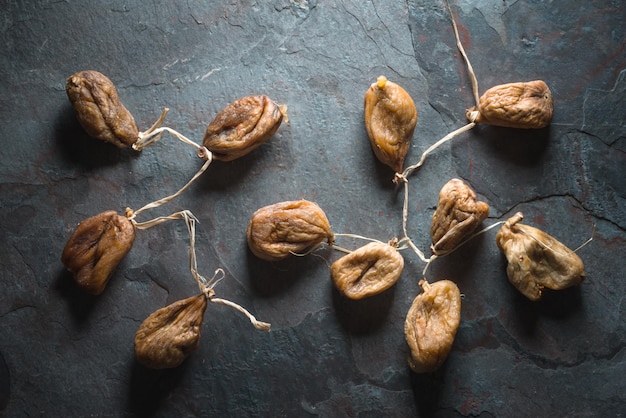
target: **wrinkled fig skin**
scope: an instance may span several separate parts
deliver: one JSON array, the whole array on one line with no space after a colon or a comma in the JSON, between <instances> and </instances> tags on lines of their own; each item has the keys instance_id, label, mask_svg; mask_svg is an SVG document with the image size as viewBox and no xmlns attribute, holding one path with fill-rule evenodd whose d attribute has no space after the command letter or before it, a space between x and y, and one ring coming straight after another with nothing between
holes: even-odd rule
<instances>
[{"instance_id":1,"label":"wrinkled fig skin","mask_svg":"<svg viewBox=\"0 0 626 418\"><path fill-rule=\"evenodd\" d=\"M450 352L460 322L461 306L461 297L459 289L454 282L447 280L441 280L431 284L420 282L424 292L416 297L407 315L405 322L405 337L410 350L410 354L408 362L411 369L416 373L428 373L433 372L441 366Z\"/></svg>"},{"instance_id":2,"label":"wrinkled fig skin","mask_svg":"<svg viewBox=\"0 0 626 418\"><path fill-rule=\"evenodd\" d=\"M404 163L418 118L416 107L410 95L401 87L395 83L387 80L384 76L380 76L377 82L372 84L365 94L364 103L364 116L367 133L374 152L379 161L389 166L397 173L402 173Z\"/></svg>"},{"instance_id":3,"label":"wrinkled fig skin","mask_svg":"<svg viewBox=\"0 0 626 418\"><path fill-rule=\"evenodd\" d=\"M89 293L95 295L101 294L105 288L114 270L131 248L135 238L135 228L131 221L113 211L105 211L80 223L67 242L62 254L61 260L67 269L73 273L75 281L80 288Z\"/></svg>"},{"instance_id":4,"label":"wrinkled fig skin","mask_svg":"<svg viewBox=\"0 0 626 418\"><path fill-rule=\"evenodd\" d=\"M404 266L404 259L394 246L384 243L372 242L344 256L333 263L330 269L332 279L339 292L346 297L354 300L358 300L378 294L386 290L395 284L400 277Z\"/></svg>"},{"instance_id":5,"label":"wrinkled fig skin","mask_svg":"<svg viewBox=\"0 0 626 418\"><path fill-rule=\"evenodd\" d=\"M111 80L97 71L89 70L78 72L67 78L66 92L81 125L90 136L111 143L119 148L127 148L137 141L139 133L132 114L124 107L119 98L115 87Z\"/></svg>"},{"instance_id":6,"label":"wrinkled fig skin","mask_svg":"<svg viewBox=\"0 0 626 418\"><path fill-rule=\"evenodd\" d=\"M577 254L556 239L537 228L519 223L523 218L523 214L518 212L503 225L496 235L496 242L498 247L504 254L508 262L507 275L510 282L524 295L533 302L540 299L544 288L555 290L561 290L572 286L581 284L585 278L584 264Z\"/></svg>"},{"instance_id":7,"label":"wrinkled fig skin","mask_svg":"<svg viewBox=\"0 0 626 418\"><path fill-rule=\"evenodd\" d=\"M474 191L462 181L458 179L453 179L444 185L439 194L438 206L433 216L430 230L433 244L431 246L432 253L439 256L447 254L455 249L489 216L489 205L485 202L477 201Z\"/></svg>"},{"instance_id":8,"label":"wrinkled fig skin","mask_svg":"<svg viewBox=\"0 0 626 418\"><path fill-rule=\"evenodd\" d=\"M262 259L270 261L276 261L284 259L292 253L302 253L316 246L325 240L332 245L334 241L334 236L327 218L322 209L315 203L305 200L280 202L261 208L254 213L249 222L247 230L247 239L248 245L253 254Z\"/></svg>"},{"instance_id":9,"label":"wrinkled fig skin","mask_svg":"<svg viewBox=\"0 0 626 418\"><path fill-rule=\"evenodd\" d=\"M156 369L173 368L179 366L191 353L197 349L199 343L203 318L207 305L207 297L203 294L178 301L154 312L142 323L135 335L135 357L139 363L149 368Z\"/></svg>"},{"instance_id":10,"label":"wrinkled fig skin","mask_svg":"<svg viewBox=\"0 0 626 418\"><path fill-rule=\"evenodd\" d=\"M231 161L247 154L261 145L271 138L279 127L283 119L283 115L279 107L268 96L260 95L240 98L229 105L219 112L207 127L203 141L203 145L213 153L213 158L222 161Z\"/></svg>"},{"instance_id":11,"label":"wrinkled fig skin","mask_svg":"<svg viewBox=\"0 0 626 418\"><path fill-rule=\"evenodd\" d=\"M540 80L513 83L495 86L488 90L480 97L478 110L479 114L475 122L484 123L496 126L515 128L532 129L544 128L550 124L553 116L553 101L551 92L546 83ZM476 106L467 110L466 115L471 122L471 113L476 110Z\"/></svg>"}]
</instances>

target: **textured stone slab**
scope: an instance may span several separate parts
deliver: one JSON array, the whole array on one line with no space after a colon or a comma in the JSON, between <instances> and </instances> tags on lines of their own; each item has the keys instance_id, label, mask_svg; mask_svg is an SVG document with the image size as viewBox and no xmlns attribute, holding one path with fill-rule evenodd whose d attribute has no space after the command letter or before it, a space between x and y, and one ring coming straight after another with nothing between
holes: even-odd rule
<instances>
[{"instance_id":1,"label":"textured stone slab","mask_svg":"<svg viewBox=\"0 0 626 418\"><path fill-rule=\"evenodd\" d=\"M310 255L272 264L255 258L247 249L244 231L254 210L279 201L303 198L317 202L325 211L335 232L357 234L385 241L402 235L403 189L392 184L393 173L374 158L363 125L363 94L381 73L404 87L413 97L420 116L406 164L413 164L428 146L465 123L465 109L473 105L471 85L456 45L445 3L428 1L369 1L168 2L156 4L131 0L123 2L7 2L0 20L0 139L0 267L0 415L13 416L470 416L617 416L626 401L623 389L626 326L624 270L626 245L624 79L626 64L623 2L611 2L469 1L453 2L453 12L481 89L508 82L544 79L553 91L556 113L551 127L535 132L480 126L442 146L409 179L408 233L421 250L428 250L430 222L441 186L454 176L465 180L492 209L485 227L522 210L526 222L544 230L574 249L594 233L594 241L577 252L586 263L587 280L579 287L547 295L539 304L528 301L507 282L505 259L496 248L493 229L428 267L428 280L453 279L464 294L461 325L448 360L434 375L412 375L406 361L408 350L403 336L404 317L416 294L424 265L411 250L403 250L406 268L395 288L359 302L345 300L333 287L328 269L341 254L325 247ZM207 309L199 349L176 370L148 371L134 361L133 337L140 324L151 312L199 291L189 271L187 227L179 221L137 232L137 241L100 297L80 293L59 261L63 246L77 222L103 211L133 209L177 191L201 166L194 149L168 136L140 153L116 148L87 137L74 116L64 90L66 76L83 69L100 70L115 82L122 100L144 131L166 106L171 109L165 124L200 143L208 121L233 99L252 94L266 94L289 108L289 120L267 144L231 164L216 162L177 200L141 215L143 220L189 208L199 219L196 244L199 272L209 278L218 267L227 273L215 290L219 296L242 304L259 319L273 324L270 333L257 332L237 311L211 303ZM336 244L353 250L364 242L339 236Z\"/></svg>"}]
</instances>

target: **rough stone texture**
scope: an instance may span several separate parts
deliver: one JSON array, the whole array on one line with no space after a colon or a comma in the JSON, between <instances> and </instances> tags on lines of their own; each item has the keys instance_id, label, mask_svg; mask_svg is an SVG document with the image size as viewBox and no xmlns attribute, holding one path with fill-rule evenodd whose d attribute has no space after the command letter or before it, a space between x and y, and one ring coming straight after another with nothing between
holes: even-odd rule
<instances>
[{"instance_id":1,"label":"rough stone texture","mask_svg":"<svg viewBox=\"0 0 626 418\"><path fill-rule=\"evenodd\" d=\"M246 248L245 229L250 215L262 205L305 197L323 207L336 233L353 233L384 240L401 234L402 192L391 183L393 173L374 158L362 120L363 93L381 73L410 92L420 115L407 163L414 163L427 146L465 123L465 109L473 104L468 74L456 47L448 14L442 1L283 0L222 2L58 1L3 2L0 24L0 161L0 287L0 415L7 416L484 416L618 416L623 413L626 360L625 250L626 244L625 5L622 1L548 2L534 0L480 1L458 0L453 6L461 36L478 77L481 92L498 83L544 79L554 93L555 117L549 129L531 132L480 126L438 149L410 179L409 233L421 249L429 248L428 230L440 187L452 177L463 178L492 208L486 226L522 210L527 221L575 249L595 231L595 240L578 252L586 264L587 280L579 287L548 295L539 303L530 303L507 282L504 257L496 249L493 230L429 267L428 280L454 279L464 295L461 324L448 361L433 375L416 375L409 372L403 324L424 265L413 253L405 250L406 268L395 288L358 303L342 298L331 284L328 265L340 255L324 248L315 255L270 264L253 257ZM135 363L132 342L139 324L153 311L198 291L188 270L186 226L177 221L139 232L134 246L101 296L91 297L77 290L59 260L63 246L77 222L104 210L136 208L176 191L201 165L192 148L168 136L140 153L119 149L86 136L74 116L64 90L66 76L83 69L100 70L115 82L121 99L144 131L167 105L171 110L165 124L200 142L206 125L219 110L238 97L263 93L288 106L290 119L267 144L235 162L215 164L178 200L142 215L143 220L187 208L199 218L197 247L200 272L207 276L220 266L227 275L215 290L219 296L236 301L273 326L270 334L254 330L243 316L225 306L208 305L199 349L178 369L152 372ZM342 238L337 244L355 249L363 242Z\"/></svg>"}]
</instances>

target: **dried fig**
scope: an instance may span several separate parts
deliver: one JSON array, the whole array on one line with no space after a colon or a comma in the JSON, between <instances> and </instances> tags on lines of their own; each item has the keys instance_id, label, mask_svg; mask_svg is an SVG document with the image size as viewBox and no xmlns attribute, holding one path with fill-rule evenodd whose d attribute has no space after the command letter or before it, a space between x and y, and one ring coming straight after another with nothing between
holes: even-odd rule
<instances>
[{"instance_id":1,"label":"dried fig","mask_svg":"<svg viewBox=\"0 0 626 418\"><path fill-rule=\"evenodd\" d=\"M478 108L475 106L467 110L466 115L468 120L498 126L516 128L544 128L550 124L553 114L553 103L551 91L544 81L537 80L528 82L519 82L495 86L487 90L480 98Z\"/></svg>"},{"instance_id":2,"label":"dried fig","mask_svg":"<svg viewBox=\"0 0 626 418\"><path fill-rule=\"evenodd\" d=\"M287 201L274 204L261 208L254 213L249 222L247 230L247 240L249 248L257 257L271 261L281 260L287 257L292 253L301 253L316 246L325 240L332 245L335 239L328 220L322 209L315 203L305 200Z\"/></svg>"},{"instance_id":3,"label":"dried fig","mask_svg":"<svg viewBox=\"0 0 626 418\"><path fill-rule=\"evenodd\" d=\"M281 108L267 96L261 95L240 98L229 105L219 112L207 127L203 141L203 145L212 152L214 160L231 161L247 154L261 145L271 138L279 127L283 119L285 108Z\"/></svg>"},{"instance_id":4,"label":"dried fig","mask_svg":"<svg viewBox=\"0 0 626 418\"><path fill-rule=\"evenodd\" d=\"M423 280L419 282L423 292L415 298L405 320L405 338L410 349L409 366L415 373L424 373L436 371L446 359L451 349L460 322L461 302L460 291L454 282L447 280L441 280L430 284Z\"/></svg>"},{"instance_id":5,"label":"dried fig","mask_svg":"<svg viewBox=\"0 0 626 418\"><path fill-rule=\"evenodd\" d=\"M378 242L372 242L344 256L333 263L330 269L332 279L339 292L348 298L356 300L372 296L381 293L395 284L403 271L404 259L393 244L389 244Z\"/></svg>"},{"instance_id":6,"label":"dried fig","mask_svg":"<svg viewBox=\"0 0 626 418\"><path fill-rule=\"evenodd\" d=\"M128 218L119 215L114 211L106 211L81 222L70 237L63 251L61 259L66 268L74 274L74 278L78 286L91 294L98 295L104 290L112 273L120 262L132 247L135 237L135 228L133 224Z\"/></svg>"},{"instance_id":7,"label":"dried fig","mask_svg":"<svg viewBox=\"0 0 626 418\"><path fill-rule=\"evenodd\" d=\"M207 305L207 298L204 293L182 300L177 301L152 313L141 325L136 333L134 343L136 360L146 367L155 369L172 368L179 366L198 346L200 337L203 318Z\"/></svg>"},{"instance_id":8,"label":"dried fig","mask_svg":"<svg viewBox=\"0 0 626 418\"><path fill-rule=\"evenodd\" d=\"M89 135L98 139L111 143L120 148L129 147L137 141L139 133L132 114L127 110L120 100L116 89L111 80L101 73L91 70L78 72L68 77L66 85L66 92L76 114L78 121Z\"/></svg>"},{"instance_id":9,"label":"dried fig","mask_svg":"<svg viewBox=\"0 0 626 418\"><path fill-rule=\"evenodd\" d=\"M438 207L433 215L430 231L433 243L431 249L432 253L439 256L447 254L457 248L459 244L473 232L489 215L489 204L477 200L474 191L462 181L458 179L452 179L441 188L439 195Z\"/></svg>"},{"instance_id":10,"label":"dried fig","mask_svg":"<svg viewBox=\"0 0 626 418\"><path fill-rule=\"evenodd\" d=\"M584 264L577 254L560 242L548 234L534 227L522 224L523 214L519 211L503 225L496 235L496 243L508 260L507 273L509 281L523 294L532 301L540 300L544 288L555 290L561 290L582 283L585 278Z\"/></svg>"},{"instance_id":11,"label":"dried fig","mask_svg":"<svg viewBox=\"0 0 626 418\"><path fill-rule=\"evenodd\" d=\"M418 118L416 107L410 95L401 87L397 84L387 80L385 76L380 76L376 83L372 84L365 94L364 103L364 116L366 129L371 145L376 156L381 162L389 166L397 173L402 173L404 163Z\"/></svg>"}]
</instances>

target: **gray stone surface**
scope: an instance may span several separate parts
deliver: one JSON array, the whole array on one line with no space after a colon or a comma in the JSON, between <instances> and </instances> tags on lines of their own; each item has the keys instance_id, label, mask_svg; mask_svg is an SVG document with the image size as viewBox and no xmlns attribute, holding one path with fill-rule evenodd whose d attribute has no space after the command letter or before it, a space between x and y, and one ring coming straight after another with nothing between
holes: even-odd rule
<instances>
[{"instance_id":1,"label":"gray stone surface","mask_svg":"<svg viewBox=\"0 0 626 418\"><path fill-rule=\"evenodd\" d=\"M493 230L430 266L427 278L455 280L464 294L461 324L451 353L441 369L431 375L414 375L407 367L403 325L424 265L411 251L403 251L407 265L397 286L367 301L347 301L334 290L327 268L341 254L327 249L273 264L256 259L246 248L245 227L254 210L277 201L305 198L320 203L337 233L352 233L383 240L401 235L402 191L391 184L392 172L374 159L362 121L363 93L380 73L403 86L413 96L420 116L407 161L412 164L430 144L465 123L464 109L474 104L466 68L455 45L450 18L442 1L316 1L162 2L118 1L62 2L39 0L2 2L0 17L0 226L0 416L316 416L624 416L626 365L625 246L626 236L626 46L624 1L456 1L452 8L481 89L508 82L544 79L554 92L555 116L549 129L529 132L480 125L437 150L410 179L408 233L422 250L428 250L430 221L441 185L454 176L464 179L492 207L487 226L520 211L533 224L575 249L595 231L594 240L578 252L586 264L587 280L579 287L548 295L539 303L530 303L509 284ZM141 216L149 218L188 208L199 218L197 244L200 273L208 276L221 267L227 276L216 288L217 295L239 303L273 327L269 334L254 330L242 315L224 306L208 305L199 349L176 370L148 371L134 361L133 337L140 324L152 311L198 292L188 268L188 236L181 221L142 231L103 294L95 298L78 291L60 261L60 253L77 222L103 211L138 207L178 190L202 165L192 148L168 136L140 153L118 149L88 137L76 121L64 90L65 78L81 69L96 69L111 77L142 131L150 126L164 106L171 109L165 124L199 142L211 117L237 97L263 93L288 106L290 119L267 144L231 164L216 162L181 198ZM337 244L354 249L363 242L339 237Z\"/></svg>"}]
</instances>

